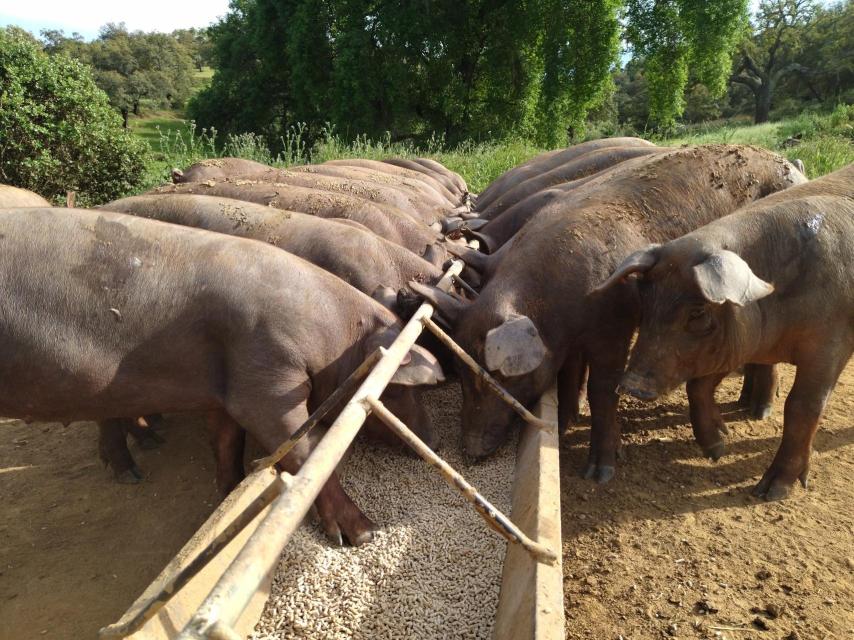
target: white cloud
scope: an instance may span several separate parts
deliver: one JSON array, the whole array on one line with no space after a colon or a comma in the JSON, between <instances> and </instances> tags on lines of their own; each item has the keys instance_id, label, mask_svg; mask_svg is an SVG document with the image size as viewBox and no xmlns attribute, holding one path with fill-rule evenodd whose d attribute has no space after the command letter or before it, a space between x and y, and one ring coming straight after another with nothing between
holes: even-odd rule
<instances>
[{"instance_id":1,"label":"white cloud","mask_svg":"<svg viewBox=\"0 0 854 640\"><path fill-rule=\"evenodd\" d=\"M109 22L125 22L129 30L158 31L168 32L178 28L205 27L228 12L228 0L148 0L131 2L110 0L83 0L75 2L66 0L0 0L0 25L13 24L36 32L42 28L60 28L69 34L76 31L89 38L96 36L99 27Z\"/></svg>"}]
</instances>

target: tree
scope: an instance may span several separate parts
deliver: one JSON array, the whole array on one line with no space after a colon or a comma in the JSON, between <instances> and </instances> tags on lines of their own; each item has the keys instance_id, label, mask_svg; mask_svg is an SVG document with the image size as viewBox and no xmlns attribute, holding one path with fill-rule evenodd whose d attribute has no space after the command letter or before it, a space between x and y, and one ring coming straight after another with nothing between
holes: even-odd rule
<instances>
[{"instance_id":1,"label":"tree","mask_svg":"<svg viewBox=\"0 0 854 640\"><path fill-rule=\"evenodd\" d=\"M760 4L756 19L755 36L744 40L741 46L739 61L730 81L747 86L754 96L754 122L758 124L768 121L775 89L782 78L789 74L805 68L794 60L803 47L805 27L810 21L815 9L813 0L765 0Z\"/></svg>"},{"instance_id":2,"label":"tree","mask_svg":"<svg viewBox=\"0 0 854 640\"><path fill-rule=\"evenodd\" d=\"M157 106L181 106L193 91L193 66L202 62L199 41L200 36L193 30L180 31L172 34L129 32L123 23L108 23L99 29L99 38L87 44L78 33L67 38L62 31L46 30L41 32L45 51L52 54L64 53L94 67L96 83L107 93L113 106L121 113L126 128L131 111L138 116L143 100Z\"/></svg>"},{"instance_id":3,"label":"tree","mask_svg":"<svg viewBox=\"0 0 854 640\"><path fill-rule=\"evenodd\" d=\"M61 53L51 56L43 51L39 42L20 30L0 28L0 182L27 188L53 199L65 195L66 190L77 190L81 205L97 204L123 195L138 185L142 178L147 149L144 144L122 129L117 115L110 107L106 94L97 87L89 67Z\"/></svg>"},{"instance_id":4,"label":"tree","mask_svg":"<svg viewBox=\"0 0 854 640\"><path fill-rule=\"evenodd\" d=\"M689 72L716 97L725 92L731 67L731 52L746 23L747 17L747 0L717 0L713 3L702 0L628 0L626 36L635 55L645 59L645 73L649 94L649 110L651 119L661 128L670 128L685 109L685 93L689 80Z\"/></svg>"},{"instance_id":5,"label":"tree","mask_svg":"<svg viewBox=\"0 0 854 640\"><path fill-rule=\"evenodd\" d=\"M539 116L538 121L539 143L549 146L565 143L583 131L584 121L589 110L599 105L611 87L610 72L618 60L620 29L618 18L621 2L613 0L599 0L591 2L567 2L552 0L545 3L543 47L544 73L538 108Z\"/></svg>"},{"instance_id":6,"label":"tree","mask_svg":"<svg viewBox=\"0 0 854 640\"><path fill-rule=\"evenodd\" d=\"M347 138L360 134L380 136L389 131L393 139L422 138L440 132L448 142L523 134L563 142L569 129L580 126L588 109L599 101L609 82L609 72L616 59L619 37L618 0L598 0L582 3L554 0L511 2L507 0L426 0L420 3L392 3L373 0L232 0L230 13L210 30L217 67L211 86L196 97L189 110L199 123L226 132L256 131L275 141L289 123L306 122L315 133L328 123Z\"/></svg>"}]
</instances>

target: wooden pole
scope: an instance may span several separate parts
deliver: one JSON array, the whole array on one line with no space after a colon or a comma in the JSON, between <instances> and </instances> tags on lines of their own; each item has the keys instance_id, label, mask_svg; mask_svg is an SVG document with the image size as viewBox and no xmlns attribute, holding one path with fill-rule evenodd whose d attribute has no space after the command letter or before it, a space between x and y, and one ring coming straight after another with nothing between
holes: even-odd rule
<instances>
[{"instance_id":1,"label":"wooden pole","mask_svg":"<svg viewBox=\"0 0 854 640\"><path fill-rule=\"evenodd\" d=\"M471 503L487 524L491 528L511 543L517 544L526 551L538 562L553 564L559 559L554 551L534 541L518 528L511 520L484 497L457 471L431 449L415 434L377 399L367 398L366 401L376 415L410 447L421 457L432 466L438 469L450 486L460 492L466 500Z\"/></svg>"}]
</instances>

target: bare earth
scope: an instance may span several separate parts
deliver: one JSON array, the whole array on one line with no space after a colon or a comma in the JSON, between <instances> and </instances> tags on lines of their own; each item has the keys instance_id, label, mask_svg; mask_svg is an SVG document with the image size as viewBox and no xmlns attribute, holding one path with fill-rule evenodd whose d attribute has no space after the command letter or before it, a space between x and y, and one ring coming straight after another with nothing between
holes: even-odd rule
<instances>
[{"instance_id":1,"label":"bare earth","mask_svg":"<svg viewBox=\"0 0 854 640\"><path fill-rule=\"evenodd\" d=\"M571 639L723 638L736 639L854 638L854 409L854 362L840 380L817 438L809 492L797 488L788 501L768 504L749 497L749 490L770 462L782 432L783 393L770 420L750 421L732 408L741 381L726 380L719 394L730 424L729 454L717 464L700 459L688 425L684 395L679 394L655 406L625 401L622 411L626 455L615 481L601 488L574 476L586 457L587 428L578 428L564 439L563 516L567 636ZM94 638L98 628L115 620L190 536L216 504L211 457L199 420L173 417L165 434L168 442L156 451L133 451L149 478L139 486L115 485L96 457L94 425L0 423L0 640L28 637ZM784 371L784 391L792 384L792 370Z\"/></svg>"},{"instance_id":2,"label":"bare earth","mask_svg":"<svg viewBox=\"0 0 854 640\"><path fill-rule=\"evenodd\" d=\"M702 459L691 435L684 392L654 406L625 400L621 408L626 456L615 481L601 488L577 478L570 471L582 467L588 430L579 428L566 438L563 451L563 517L566 629L568 639L726 638L731 639L854 639L854 365L852 361L841 377L819 430L813 452L810 491L797 487L787 501L766 504L748 494L772 460L782 433L783 400L793 381L793 367L784 367L780 396L768 421L751 421L733 408L741 383L739 378L726 379L717 394L729 426L728 454L716 464Z\"/></svg>"}]
</instances>

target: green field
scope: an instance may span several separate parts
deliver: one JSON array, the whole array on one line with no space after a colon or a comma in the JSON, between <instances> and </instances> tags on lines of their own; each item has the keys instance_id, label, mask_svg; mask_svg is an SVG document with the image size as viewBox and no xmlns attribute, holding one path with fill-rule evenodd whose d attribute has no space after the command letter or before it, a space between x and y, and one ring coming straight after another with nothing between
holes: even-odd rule
<instances>
[{"instance_id":1,"label":"green field","mask_svg":"<svg viewBox=\"0 0 854 640\"><path fill-rule=\"evenodd\" d=\"M283 166L343 158L373 158L425 156L435 159L465 177L473 192L481 191L500 174L545 150L525 140L518 139L499 142L463 144L448 150L438 141L419 148L411 144L361 139L347 143L334 134L308 147L300 129L295 128L281 141L283 150L274 156L259 137L249 134L219 140L195 129L176 112L166 111L132 119L131 126L135 134L147 142L153 151L145 189L167 178L172 167L184 167L197 160L215 155L237 156ZM840 106L831 113L822 115L807 114L796 118L758 125L747 124L743 121L707 123L689 128L672 137L653 139L661 145L672 146L718 143L747 144L761 146L778 152L790 159L802 159L810 177L814 178L854 162L854 106Z\"/></svg>"}]
</instances>

